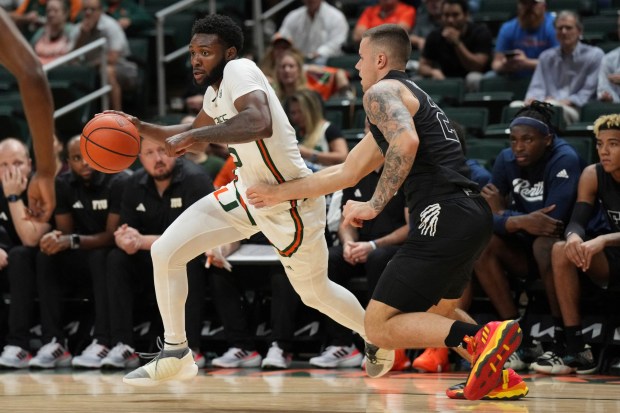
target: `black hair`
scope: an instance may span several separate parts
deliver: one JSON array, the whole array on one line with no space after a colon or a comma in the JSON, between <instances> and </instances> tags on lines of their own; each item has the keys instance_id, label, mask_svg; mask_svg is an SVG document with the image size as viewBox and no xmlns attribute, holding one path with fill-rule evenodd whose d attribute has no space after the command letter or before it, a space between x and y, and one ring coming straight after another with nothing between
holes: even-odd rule
<instances>
[{"instance_id":1,"label":"black hair","mask_svg":"<svg viewBox=\"0 0 620 413\"><path fill-rule=\"evenodd\" d=\"M455 4L461 6L461 8L464 14L469 14L470 10L469 5L467 0L444 0L442 3L442 7L447 4Z\"/></svg>"},{"instance_id":2,"label":"black hair","mask_svg":"<svg viewBox=\"0 0 620 413\"><path fill-rule=\"evenodd\" d=\"M552 104L535 100L529 105L524 107L518 111L515 115L513 119L519 117L527 117L535 119L541 121L547 125L551 133L554 134L556 129L551 120L554 113Z\"/></svg>"},{"instance_id":3,"label":"black hair","mask_svg":"<svg viewBox=\"0 0 620 413\"><path fill-rule=\"evenodd\" d=\"M200 19L196 20L192 28L192 37L196 34L212 34L217 35L221 42L226 48L235 47L239 55L243 47L244 41L243 33L240 27L234 20L229 17L224 15L212 14Z\"/></svg>"}]
</instances>

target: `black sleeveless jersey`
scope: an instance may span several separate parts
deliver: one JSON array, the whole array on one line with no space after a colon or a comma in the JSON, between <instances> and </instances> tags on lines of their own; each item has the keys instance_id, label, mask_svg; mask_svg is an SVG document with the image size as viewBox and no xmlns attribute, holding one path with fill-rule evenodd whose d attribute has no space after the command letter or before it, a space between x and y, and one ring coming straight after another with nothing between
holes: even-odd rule
<instances>
[{"instance_id":1,"label":"black sleeveless jersey","mask_svg":"<svg viewBox=\"0 0 620 413\"><path fill-rule=\"evenodd\" d=\"M597 195L610 226L612 232L620 232L620 183L614 180L611 175L607 173L603 170L602 166L599 162L596 166L597 182L598 182Z\"/></svg>"},{"instance_id":2,"label":"black sleeveless jersey","mask_svg":"<svg viewBox=\"0 0 620 413\"><path fill-rule=\"evenodd\" d=\"M454 194L463 194L463 190L478 192L478 185L470 179L470 171L463 154L461 146L455 131L444 113L432 100L428 95L406 76L404 72L392 70L382 79L395 79L404 84L420 102L419 111L412 117L419 140L419 145L413 166L408 175L403 185L407 199L407 204L411 211L421 201L430 201ZM385 157L389 144L377 126L370 123L370 131Z\"/></svg>"}]
</instances>

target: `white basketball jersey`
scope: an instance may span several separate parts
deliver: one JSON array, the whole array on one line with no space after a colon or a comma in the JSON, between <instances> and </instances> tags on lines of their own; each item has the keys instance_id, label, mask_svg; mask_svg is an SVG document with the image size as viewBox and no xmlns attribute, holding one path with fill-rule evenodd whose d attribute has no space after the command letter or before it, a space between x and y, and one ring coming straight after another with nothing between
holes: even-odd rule
<instances>
[{"instance_id":1,"label":"white basketball jersey","mask_svg":"<svg viewBox=\"0 0 620 413\"><path fill-rule=\"evenodd\" d=\"M203 104L203 111L217 123L221 123L239 114L234 105L236 99L253 91L260 90L267 94L271 113L273 135L268 138L246 143L228 145L231 154L235 160L237 166L236 173L238 177L237 186L241 194L245 197L245 189L254 183L261 182L275 184L307 176L312 173L306 166L300 154L294 129L291 125L282 106L273 89L264 75L252 60L241 58L227 63L224 70L223 79L217 92L210 86L206 91ZM277 206L268 210L290 208L290 203L283 205Z\"/></svg>"}]
</instances>

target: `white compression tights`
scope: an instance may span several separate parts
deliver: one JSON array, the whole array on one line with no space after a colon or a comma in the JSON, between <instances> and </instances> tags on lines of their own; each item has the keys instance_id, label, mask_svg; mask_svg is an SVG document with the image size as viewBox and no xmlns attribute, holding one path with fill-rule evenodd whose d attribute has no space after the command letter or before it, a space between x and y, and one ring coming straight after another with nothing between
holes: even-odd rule
<instances>
[{"instance_id":1,"label":"white compression tights","mask_svg":"<svg viewBox=\"0 0 620 413\"><path fill-rule=\"evenodd\" d=\"M151 253L153 261L156 296L165 331L164 338L167 343L181 343L186 340L185 327L185 303L188 291L186 264L195 257L214 247L249 237L258 230L249 224L245 213L241 208L226 213L211 194L194 204L181 214L152 246ZM294 271L286 269L290 281L304 303L320 311L341 324L357 332L365 339L364 328L364 309L350 291L328 279L327 274L327 254L322 227L315 229L311 228L312 216L306 217L302 211L302 217L309 225L304 228L304 242L292 258L282 258L283 265L293 267ZM265 226L261 221L261 229L274 244L278 233L273 230L281 227L280 223L270 226L268 221Z\"/></svg>"}]
</instances>

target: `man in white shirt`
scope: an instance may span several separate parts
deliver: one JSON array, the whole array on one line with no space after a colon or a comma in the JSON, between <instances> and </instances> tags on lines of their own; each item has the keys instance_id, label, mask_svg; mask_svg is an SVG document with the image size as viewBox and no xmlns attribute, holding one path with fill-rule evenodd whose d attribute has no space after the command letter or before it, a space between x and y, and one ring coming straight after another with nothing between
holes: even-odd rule
<instances>
[{"instance_id":1,"label":"man in white shirt","mask_svg":"<svg viewBox=\"0 0 620 413\"><path fill-rule=\"evenodd\" d=\"M291 11L285 18L279 31L279 35L291 38L295 47L302 51L306 58L318 64L325 64L328 57L340 55L342 46L347 39L349 28L346 18L341 11L322 0L303 0L304 6Z\"/></svg>"}]
</instances>

